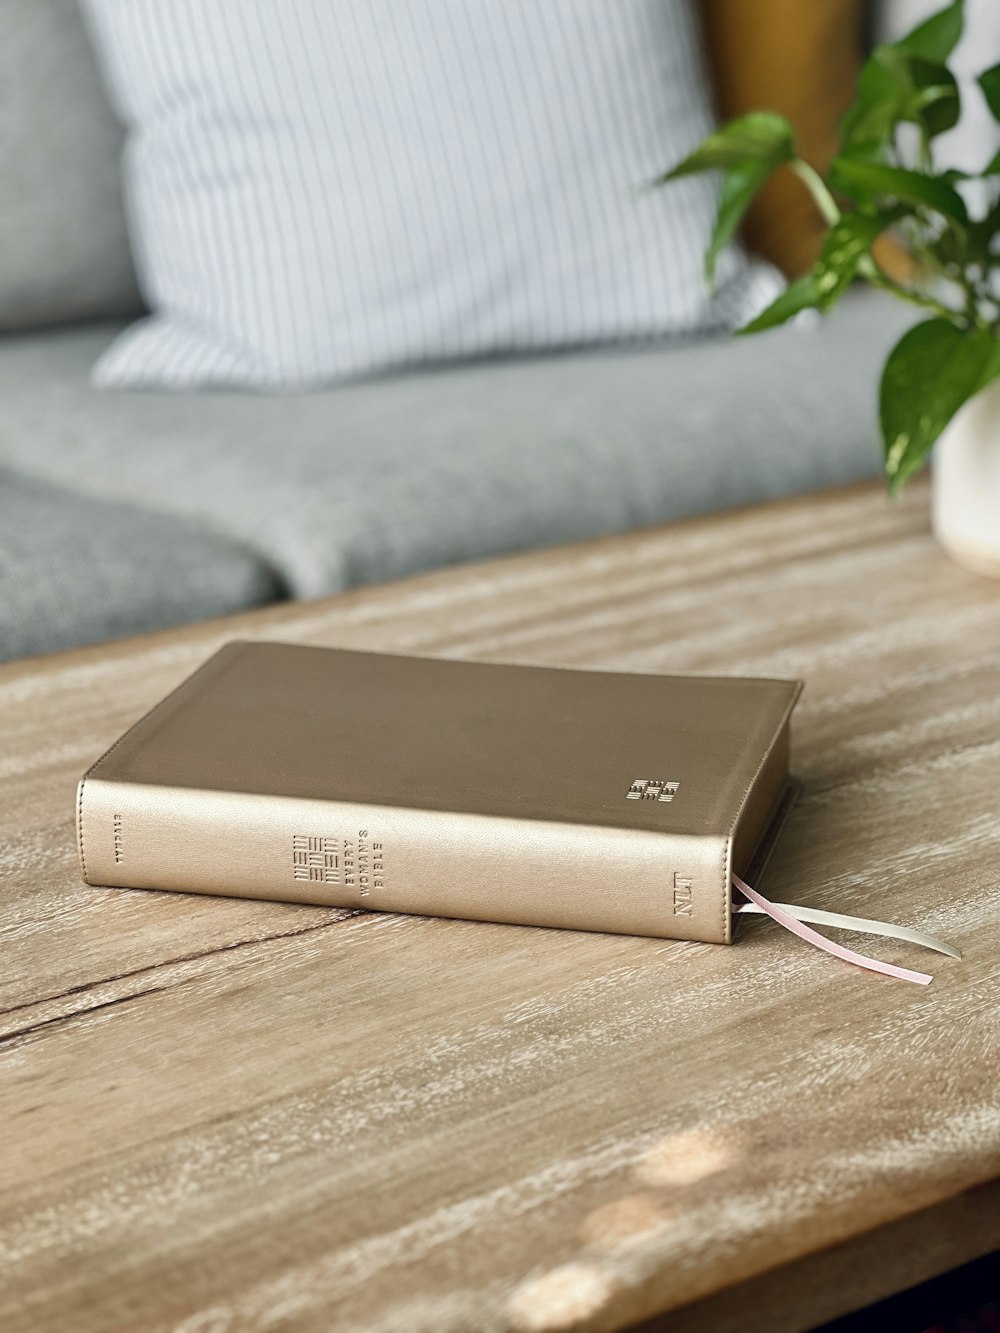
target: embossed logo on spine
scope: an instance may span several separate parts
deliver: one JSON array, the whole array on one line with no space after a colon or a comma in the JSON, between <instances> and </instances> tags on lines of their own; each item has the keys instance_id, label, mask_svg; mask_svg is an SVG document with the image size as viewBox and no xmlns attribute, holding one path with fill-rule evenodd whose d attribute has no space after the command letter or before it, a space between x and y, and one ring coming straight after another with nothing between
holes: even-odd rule
<instances>
[{"instance_id":1,"label":"embossed logo on spine","mask_svg":"<svg viewBox=\"0 0 1000 1333\"><path fill-rule=\"evenodd\" d=\"M673 880L673 915L678 916L691 916L693 903L693 882L691 878L675 872Z\"/></svg>"},{"instance_id":2,"label":"embossed logo on spine","mask_svg":"<svg viewBox=\"0 0 1000 1333\"><path fill-rule=\"evenodd\" d=\"M120 813L113 813L113 834L114 856L116 864L122 863L124 856L123 818Z\"/></svg>"},{"instance_id":3,"label":"embossed logo on spine","mask_svg":"<svg viewBox=\"0 0 1000 1333\"><path fill-rule=\"evenodd\" d=\"M626 795L626 799L633 800L653 800L661 802L671 802L678 791L679 783L674 781L656 780L641 778L633 781Z\"/></svg>"},{"instance_id":4,"label":"embossed logo on spine","mask_svg":"<svg viewBox=\"0 0 1000 1333\"><path fill-rule=\"evenodd\" d=\"M340 854L338 840L331 838L294 835L292 841L292 870L294 879L314 882L333 883L341 883Z\"/></svg>"},{"instance_id":5,"label":"embossed logo on spine","mask_svg":"<svg viewBox=\"0 0 1000 1333\"><path fill-rule=\"evenodd\" d=\"M385 884L385 854L384 843L371 835L367 829L360 829L356 835L350 834L342 837L294 835L292 839L292 875L295 880L329 884L342 884L345 888L357 890L361 898L368 897L373 889L382 889Z\"/></svg>"}]
</instances>

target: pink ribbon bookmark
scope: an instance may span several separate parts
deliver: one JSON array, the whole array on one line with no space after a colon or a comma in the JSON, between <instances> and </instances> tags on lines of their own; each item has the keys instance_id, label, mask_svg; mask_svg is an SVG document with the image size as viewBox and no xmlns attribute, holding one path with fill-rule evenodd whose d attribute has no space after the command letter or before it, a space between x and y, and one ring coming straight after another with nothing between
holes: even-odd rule
<instances>
[{"instance_id":1,"label":"pink ribbon bookmark","mask_svg":"<svg viewBox=\"0 0 1000 1333\"><path fill-rule=\"evenodd\" d=\"M792 916L780 906L771 902L733 873L732 877L733 885L762 911L792 933L822 950L845 961L877 973L921 985L928 985L933 979L931 975L896 966L866 956L835 943Z\"/></svg>"}]
</instances>

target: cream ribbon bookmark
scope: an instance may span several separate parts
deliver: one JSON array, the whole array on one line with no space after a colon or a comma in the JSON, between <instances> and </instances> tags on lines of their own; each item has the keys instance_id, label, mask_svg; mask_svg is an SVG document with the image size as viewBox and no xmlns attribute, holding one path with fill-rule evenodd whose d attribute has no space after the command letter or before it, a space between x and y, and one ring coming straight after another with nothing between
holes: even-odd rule
<instances>
[{"instance_id":1,"label":"cream ribbon bookmark","mask_svg":"<svg viewBox=\"0 0 1000 1333\"><path fill-rule=\"evenodd\" d=\"M866 969L920 985L927 985L933 980L931 975L896 966L866 956L837 944L811 928L806 922L904 940L955 958L961 958L960 952L951 945L918 931L884 922L780 903L772 903L734 873L731 878L734 885L749 901L734 910L739 914L759 912L767 915L794 934L830 954Z\"/></svg>"}]
</instances>

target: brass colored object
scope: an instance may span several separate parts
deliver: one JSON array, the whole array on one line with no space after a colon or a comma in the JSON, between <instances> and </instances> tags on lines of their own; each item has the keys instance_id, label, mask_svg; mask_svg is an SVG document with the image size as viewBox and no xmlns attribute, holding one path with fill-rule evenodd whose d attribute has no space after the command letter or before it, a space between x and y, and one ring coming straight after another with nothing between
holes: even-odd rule
<instances>
[{"instance_id":1,"label":"brass colored object","mask_svg":"<svg viewBox=\"0 0 1000 1333\"><path fill-rule=\"evenodd\" d=\"M789 716L801 687L798 682L730 677L665 676L410 657L238 640L225 646L120 739L90 770L79 786L79 838L84 877L89 883L174 890L716 942L731 940L730 873L746 874L787 788Z\"/></svg>"}]
</instances>

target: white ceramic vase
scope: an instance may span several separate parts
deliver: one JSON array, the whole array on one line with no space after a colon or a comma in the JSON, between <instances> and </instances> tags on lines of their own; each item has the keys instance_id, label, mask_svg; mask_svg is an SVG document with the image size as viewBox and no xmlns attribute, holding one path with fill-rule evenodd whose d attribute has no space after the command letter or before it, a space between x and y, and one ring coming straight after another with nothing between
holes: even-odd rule
<instances>
[{"instance_id":1,"label":"white ceramic vase","mask_svg":"<svg viewBox=\"0 0 1000 1333\"><path fill-rule=\"evenodd\" d=\"M1000 579L1000 381L995 381L963 406L935 444L932 462L932 511L934 532L941 545L956 562L973 572Z\"/></svg>"}]
</instances>

